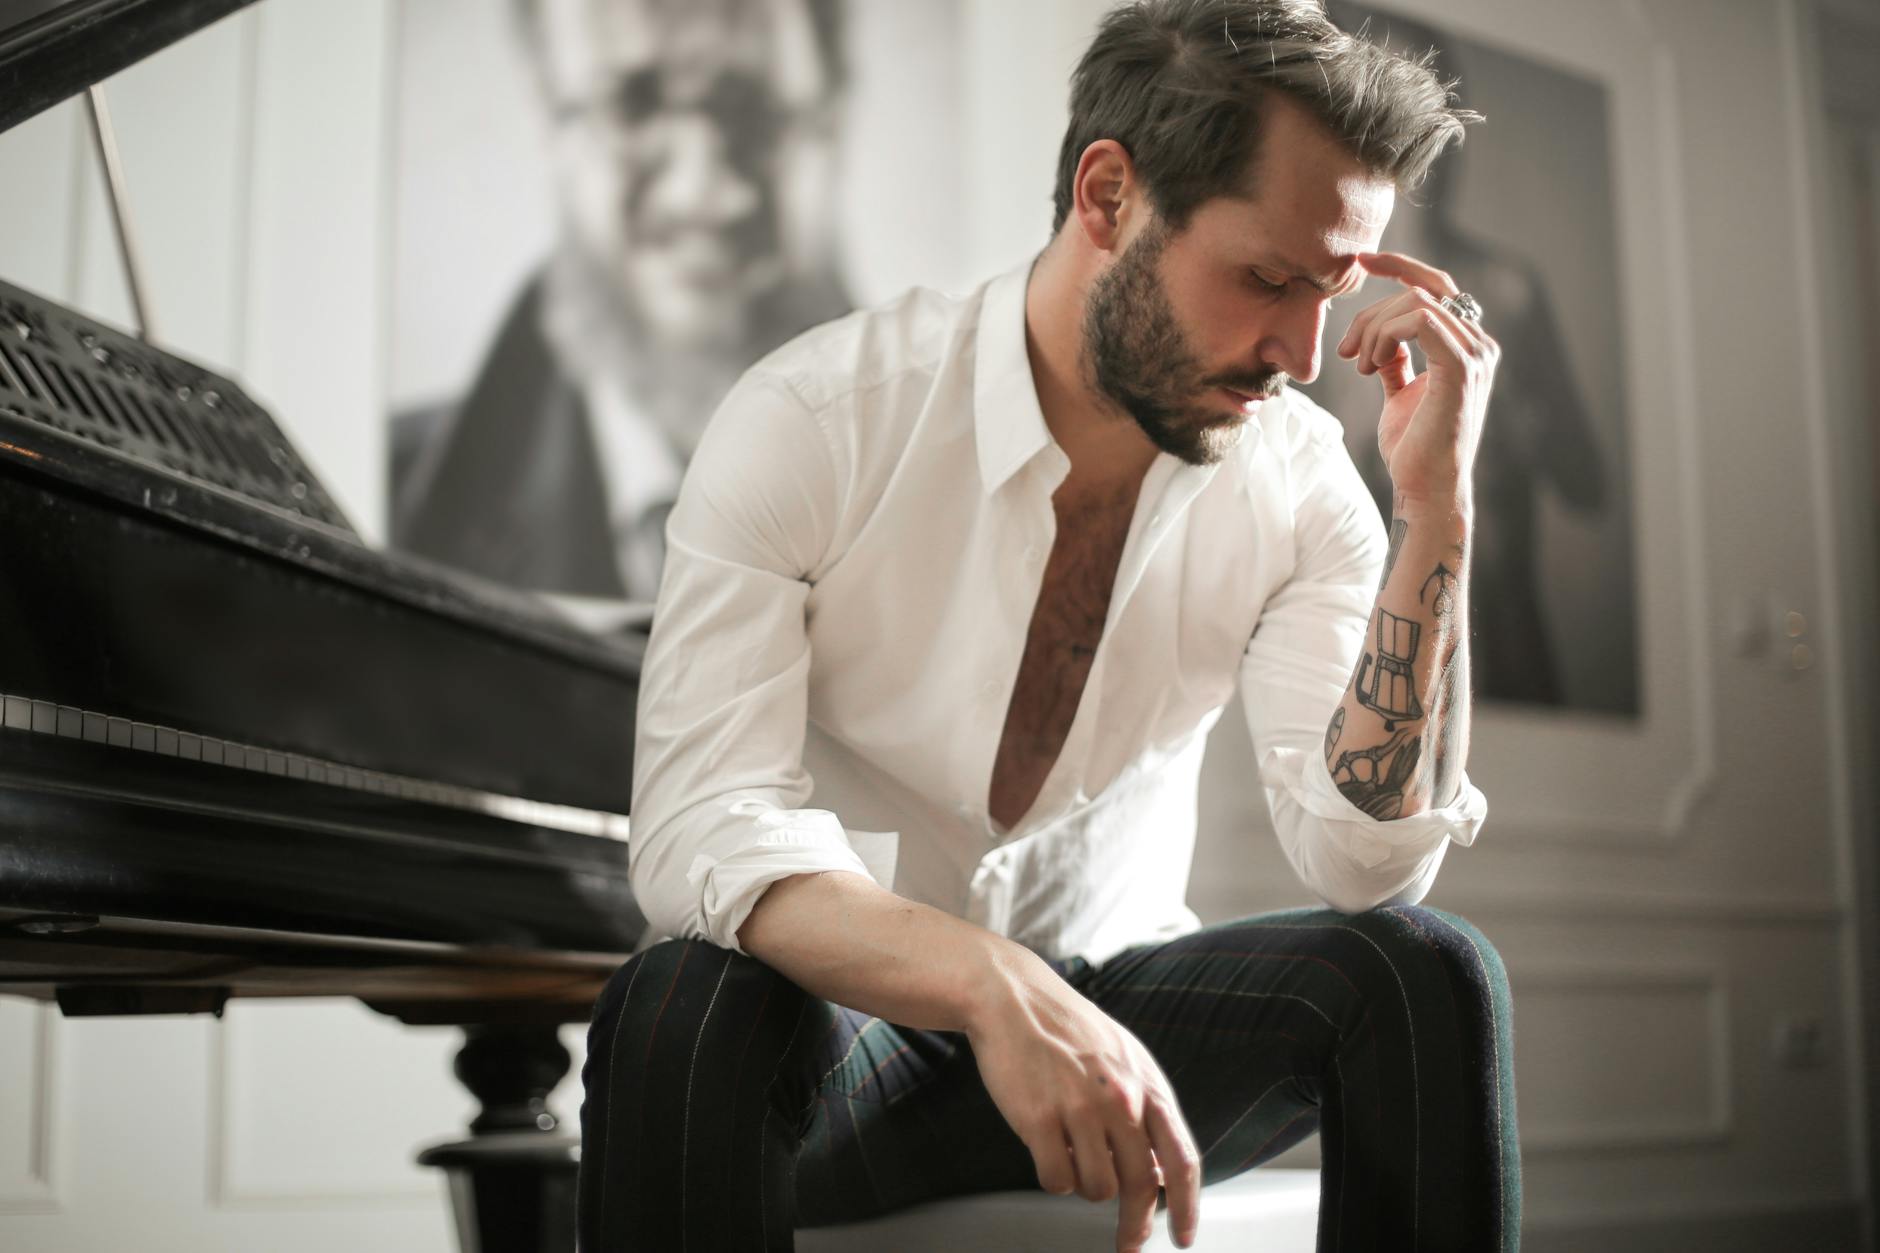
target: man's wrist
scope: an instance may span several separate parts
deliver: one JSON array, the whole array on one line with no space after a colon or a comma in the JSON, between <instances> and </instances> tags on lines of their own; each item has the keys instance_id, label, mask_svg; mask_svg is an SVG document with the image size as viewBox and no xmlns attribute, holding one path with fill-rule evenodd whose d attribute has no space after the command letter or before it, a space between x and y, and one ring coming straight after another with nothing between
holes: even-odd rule
<instances>
[{"instance_id":1,"label":"man's wrist","mask_svg":"<svg viewBox=\"0 0 1880 1253\"><path fill-rule=\"evenodd\" d=\"M1051 972L1049 966L1031 950L1007 938L988 932L988 940L976 953L967 978L963 982L958 1012L964 1034L970 1039L984 1035L990 1023L1019 1009L1026 999L1025 990L1028 983Z\"/></svg>"},{"instance_id":2,"label":"man's wrist","mask_svg":"<svg viewBox=\"0 0 1880 1253\"><path fill-rule=\"evenodd\" d=\"M1472 491L1465 489L1433 495L1417 495L1401 492L1394 493L1392 519L1401 519L1413 525L1418 523L1442 525L1458 533L1458 538L1466 538L1473 526L1474 504Z\"/></svg>"}]
</instances>

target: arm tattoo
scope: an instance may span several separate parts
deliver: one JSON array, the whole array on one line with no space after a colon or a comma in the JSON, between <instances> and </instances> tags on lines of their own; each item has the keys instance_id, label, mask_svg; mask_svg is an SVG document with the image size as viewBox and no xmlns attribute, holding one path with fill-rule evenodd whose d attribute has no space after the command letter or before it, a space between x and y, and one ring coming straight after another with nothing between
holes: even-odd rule
<instances>
[{"instance_id":1,"label":"arm tattoo","mask_svg":"<svg viewBox=\"0 0 1880 1253\"><path fill-rule=\"evenodd\" d=\"M1358 702L1383 716L1386 731L1394 730L1397 723L1422 718L1424 711L1416 692L1413 668L1422 633L1421 623L1394 615L1380 606L1376 611L1374 637L1375 653L1368 652L1361 658L1357 683Z\"/></svg>"},{"instance_id":2,"label":"arm tattoo","mask_svg":"<svg viewBox=\"0 0 1880 1253\"><path fill-rule=\"evenodd\" d=\"M1335 711L1326 732L1324 748L1325 761L1330 762L1334 750L1342 735L1345 723L1345 710L1342 704Z\"/></svg>"},{"instance_id":3,"label":"arm tattoo","mask_svg":"<svg viewBox=\"0 0 1880 1253\"><path fill-rule=\"evenodd\" d=\"M1415 772L1421 753L1421 739L1412 735L1408 729L1399 729L1386 743L1367 749L1346 751L1340 757L1330 773L1343 796L1368 816L1381 821L1393 820L1401 814L1404 802L1404 791Z\"/></svg>"},{"instance_id":4,"label":"arm tattoo","mask_svg":"<svg viewBox=\"0 0 1880 1253\"><path fill-rule=\"evenodd\" d=\"M1456 574L1446 565L1440 562L1426 580L1419 592L1419 604L1430 603L1439 625L1448 625L1453 621L1455 608Z\"/></svg>"}]
</instances>

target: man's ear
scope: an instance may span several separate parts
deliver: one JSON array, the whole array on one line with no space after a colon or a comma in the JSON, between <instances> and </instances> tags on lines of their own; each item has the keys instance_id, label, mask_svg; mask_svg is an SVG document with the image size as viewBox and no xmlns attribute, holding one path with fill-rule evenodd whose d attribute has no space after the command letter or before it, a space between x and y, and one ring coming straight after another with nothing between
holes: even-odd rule
<instances>
[{"instance_id":1,"label":"man's ear","mask_svg":"<svg viewBox=\"0 0 1880 1253\"><path fill-rule=\"evenodd\" d=\"M1073 183L1073 215L1092 246L1103 253L1118 250L1129 216L1139 211L1140 189L1131 158L1121 144L1110 138L1091 143L1081 155Z\"/></svg>"}]
</instances>

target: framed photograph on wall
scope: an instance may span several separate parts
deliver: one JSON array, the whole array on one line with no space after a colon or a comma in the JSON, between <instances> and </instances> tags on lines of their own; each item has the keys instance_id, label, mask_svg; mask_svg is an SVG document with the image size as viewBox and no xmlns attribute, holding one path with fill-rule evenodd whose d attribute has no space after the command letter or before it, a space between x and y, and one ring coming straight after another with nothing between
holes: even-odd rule
<instances>
[{"instance_id":1,"label":"framed photograph on wall","mask_svg":"<svg viewBox=\"0 0 1880 1253\"><path fill-rule=\"evenodd\" d=\"M723 394L750 364L797 333L918 281L932 284L958 270L957 214L917 164L923 152L955 149L957 5L951 0L404 0L398 15L391 342L388 385L389 535L393 547L543 594L599 623L642 616L657 592L665 520L690 453Z\"/></svg>"},{"instance_id":2,"label":"framed photograph on wall","mask_svg":"<svg viewBox=\"0 0 1880 1253\"><path fill-rule=\"evenodd\" d=\"M1478 701L1635 717L1641 701L1624 321L1619 283L1611 98L1606 84L1562 65L1483 41L1473 25L1446 26L1347 0L1332 0L1333 20L1414 55L1436 48L1441 75L1460 79L1462 102L1487 116L1394 213L1382 247L1422 257L1447 271L1482 303L1503 353L1476 467L1477 522L1472 559L1472 675ZM1376 447L1377 385L1328 352L1319 381L1306 389L1344 423L1350 451L1388 518L1390 481ZM1328 345L1360 307L1387 293L1377 279L1328 325Z\"/></svg>"}]
</instances>

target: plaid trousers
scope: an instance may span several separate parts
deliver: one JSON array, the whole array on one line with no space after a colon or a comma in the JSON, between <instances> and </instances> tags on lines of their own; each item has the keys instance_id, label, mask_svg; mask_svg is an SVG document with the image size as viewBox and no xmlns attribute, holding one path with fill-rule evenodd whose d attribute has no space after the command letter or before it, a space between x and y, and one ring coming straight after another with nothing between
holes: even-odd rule
<instances>
[{"instance_id":1,"label":"plaid trousers","mask_svg":"<svg viewBox=\"0 0 1880 1253\"><path fill-rule=\"evenodd\" d=\"M1521 1202L1509 987L1499 955L1478 929L1456 915L1424 906L1390 906L1351 916L1327 909L1285 910L1219 923L1174 940L1129 948L1097 967L1078 957L1051 963L1068 983L1145 1043L1171 1081L1212 1183L1258 1166L1317 1130L1321 1151L1320 1253L1517 1250ZM853 1221L933 1197L1039 1187L1031 1155L991 1102L964 1034L907 1028L810 996L762 962L706 942L669 940L633 957L612 977L596 1005L588 1038L578 1209L581 1252L791 1250L795 1228Z\"/></svg>"}]
</instances>

